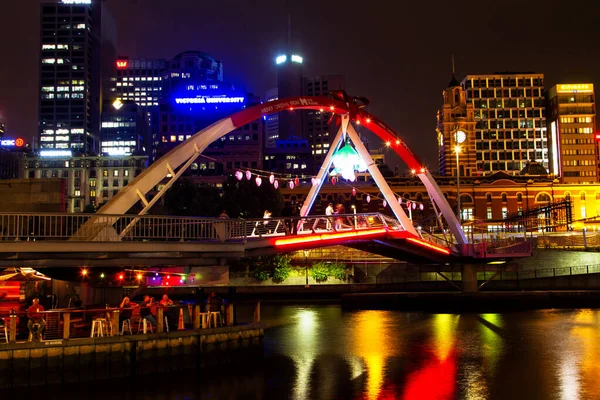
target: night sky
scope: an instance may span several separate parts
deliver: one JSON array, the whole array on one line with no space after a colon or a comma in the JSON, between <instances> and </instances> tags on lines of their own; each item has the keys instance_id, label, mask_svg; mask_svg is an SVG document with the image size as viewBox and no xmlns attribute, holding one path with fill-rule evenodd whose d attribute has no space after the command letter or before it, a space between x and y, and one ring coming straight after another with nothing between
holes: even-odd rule
<instances>
[{"instance_id":1,"label":"night sky","mask_svg":"<svg viewBox=\"0 0 600 400\"><path fill-rule=\"evenodd\" d=\"M341 73L346 76L347 91L352 95L367 96L371 101L370 111L392 126L433 169L437 169L437 151L435 139L435 113L441 102L441 93L451 78L451 55L455 55L458 79L469 73L491 73L497 71L530 71L546 73L546 89L555 83L590 82L600 85L600 31L596 22L600 6L595 0L571 1L505 0L500 2L466 1L304 1L266 0L253 1L147 0L108 0L106 4L116 20L118 31L117 54L130 57L169 58L185 50L202 50L223 61L225 78L241 89L263 96L266 90L276 86L275 56L287 47L287 10L292 14L292 48L304 56L304 76ZM0 55L0 118L7 123L7 136L34 137L37 133L37 115L40 0L1 0L0 5Z\"/></svg>"}]
</instances>

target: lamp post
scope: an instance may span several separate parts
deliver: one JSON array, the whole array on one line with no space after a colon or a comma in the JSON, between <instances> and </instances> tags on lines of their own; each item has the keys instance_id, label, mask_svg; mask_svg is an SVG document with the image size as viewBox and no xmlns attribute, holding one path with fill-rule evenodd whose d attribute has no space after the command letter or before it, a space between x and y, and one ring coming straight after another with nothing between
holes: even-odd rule
<instances>
[{"instance_id":1,"label":"lamp post","mask_svg":"<svg viewBox=\"0 0 600 400\"><path fill-rule=\"evenodd\" d=\"M460 223L461 221L462 223L461 207L460 192L460 177L459 158L459 154L462 148L458 145L456 145L454 149L455 150L456 158L456 167L457 189L457 217Z\"/></svg>"},{"instance_id":2,"label":"lamp post","mask_svg":"<svg viewBox=\"0 0 600 400\"><path fill-rule=\"evenodd\" d=\"M454 138L456 144L454 148L456 156L456 166L457 188L457 216L460 224L462 221L461 209L460 194L460 175L459 154L461 149L460 145L465 142L467 137L465 132L461 129L457 128L454 134Z\"/></svg>"}]
</instances>

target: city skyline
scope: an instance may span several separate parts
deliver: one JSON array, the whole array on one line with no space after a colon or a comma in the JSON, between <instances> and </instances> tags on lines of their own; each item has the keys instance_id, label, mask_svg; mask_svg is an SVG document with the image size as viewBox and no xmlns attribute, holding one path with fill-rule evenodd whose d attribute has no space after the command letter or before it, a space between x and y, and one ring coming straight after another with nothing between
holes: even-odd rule
<instances>
[{"instance_id":1,"label":"city skyline","mask_svg":"<svg viewBox=\"0 0 600 400\"><path fill-rule=\"evenodd\" d=\"M363 95L371 100L370 111L385 121L399 133L431 169L437 169L435 114L441 103L441 93L452 73L451 56L455 55L457 76L502 71L532 71L546 74L546 89L557 83L584 82L598 83L600 70L596 69L600 56L593 49L593 14L578 6L536 2L518 5L519 14L514 13L515 1L504 4L493 12L475 8L475 2L467 1L462 8L443 4L430 11L425 4L409 4L405 8L376 5L363 8L356 2L347 2L342 5L310 3L301 7L315 12L306 13L297 5L291 5L289 11L292 17L292 48L303 56L306 76L343 72L346 77L348 92L352 95ZM145 1L142 7L139 1L109 1L105 3L116 20L118 32L117 54L132 57L169 58L184 50L202 50L224 61L226 78L239 88L261 96L276 84L275 56L287 48L287 6L271 1L263 1L259 7L246 4L232 6L233 1L214 4L195 4L176 0L169 9L162 8L158 0ZM7 59L20 61L3 64L0 75L0 118L7 123L7 136L21 136L31 140L37 132L38 65L40 46L39 23L39 1L2 4L3 14L15 16L0 28L3 36L17 39L2 41L0 49ZM532 24L522 24L522 16L536 16ZM403 13L414 16L398 23L397 16ZM483 31L479 22L486 18L487 31ZM207 15L227 15L222 18L202 18ZM398 161L392 158L388 163L393 167Z\"/></svg>"}]
</instances>

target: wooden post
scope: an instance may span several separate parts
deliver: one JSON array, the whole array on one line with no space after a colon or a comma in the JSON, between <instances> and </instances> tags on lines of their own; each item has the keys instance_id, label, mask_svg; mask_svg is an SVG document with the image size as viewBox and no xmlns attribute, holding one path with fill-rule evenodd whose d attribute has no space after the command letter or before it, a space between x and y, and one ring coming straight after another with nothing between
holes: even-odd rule
<instances>
[{"instance_id":1,"label":"wooden post","mask_svg":"<svg viewBox=\"0 0 600 400\"><path fill-rule=\"evenodd\" d=\"M119 325L119 320L120 310L113 310L112 315L112 319L111 323L113 328L112 331L112 336L116 336L120 335L120 332L121 328Z\"/></svg>"},{"instance_id":2,"label":"wooden post","mask_svg":"<svg viewBox=\"0 0 600 400\"><path fill-rule=\"evenodd\" d=\"M157 307L157 332L160 333L164 332L164 310L162 306L158 306L160 307Z\"/></svg>"},{"instance_id":3,"label":"wooden post","mask_svg":"<svg viewBox=\"0 0 600 400\"><path fill-rule=\"evenodd\" d=\"M13 314L10 315L9 337L9 342L13 343L16 342L17 322L17 315Z\"/></svg>"},{"instance_id":4,"label":"wooden post","mask_svg":"<svg viewBox=\"0 0 600 400\"><path fill-rule=\"evenodd\" d=\"M70 312L66 312L62 314L63 316L63 339L67 340L68 339L70 338Z\"/></svg>"},{"instance_id":5,"label":"wooden post","mask_svg":"<svg viewBox=\"0 0 600 400\"><path fill-rule=\"evenodd\" d=\"M253 322L255 323L259 323L260 321L260 301L257 301L255 305L253 318Z\"/></svg>"},{"instance_id":6,"label":"wooden post","mask_svg":"<svg viewBox=\"0 0 600 400\"><path fill-rule=\"evenodd\" d=\"M194 326L193 324L194 329L200 329L201 327L201 316L200 314L201 310L200 305L196 305L194 308L194 317L193 322L194 320Z\"/></svg>"},{"instance_id":7,"label":"wooden post","mask_svg":"<svg viewBox=\"0 0 600 400\"><path fill-rule=\"evenodd\" d=\"M226 326L233 326L234 324L234 305L233 303L229 303L227 304L226 305L225 313L226 315Z\"/></svg>"}]
</instances>

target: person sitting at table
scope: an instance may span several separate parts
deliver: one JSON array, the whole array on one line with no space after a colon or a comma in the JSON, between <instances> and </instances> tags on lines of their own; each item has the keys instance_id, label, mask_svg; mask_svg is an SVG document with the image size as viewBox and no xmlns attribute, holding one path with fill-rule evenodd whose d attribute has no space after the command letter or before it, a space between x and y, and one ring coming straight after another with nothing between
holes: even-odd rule
<instances>
[{"instance_id":1,"label":"person sitting at table","mask_svg":"<svg viewBox=\"0 0 600 400\"><path fill-rule=\"evenodd\" d=\"M211 293L208 299L207 306L207 312L220 312L221 310L221 306L222 302L221 298L217 296L216 292L211 292Z\"/></svg>"},{"instance_id":2,"label":"person sitting at table","mask_svg":"<svg viewBox=\"0 0 600 400\"><path fill-rule=\"evenodd\" d=\"M169 298L167 294L163 294L161 301L159 302L161 306L165 307L174 305L173 301Z\"/></svg>"},{"instance_id":3,"label":"person sitting at table","mask_svg":"<svg viewBox=\"0 0 600 400\"><path fill-rule=\"evenodd\" d=\"M41 336L46 325L46 322L43 317L44 307L39 304L39 298L34 298L32 302L32 306L27 309L28 321L27 326L32 337L37 337L41 338Z\"/></svg>"},{"instance_id":4,"label":"person sitting at table","mask_svg":"<svg viewBox=\"0 0 600 400\"><path fill-rule=\"evenodd\" d=\"M154 316L151 311L151 307L153 303L153 299L149 295L145 295L144 297L144 301L140 304L140 316L151 324L155 326L157 325L157 322Z\"/></svg>"},{"instance_id":5,"label":"person sitting at table","mask_svg":"<svg viewBox=\"0 0 600 400\"><path fill-rule=\"evenodd\" d=\"M119 317L119 327L122 327L124 321L129 320L129 324L131 324L131 318L133 313L132 307L137 306L137 305L131 302L128 296L125 296L119 306L120 310ZM131 325L129 326L131 329Z\"/></svg>"}]
</instances>

